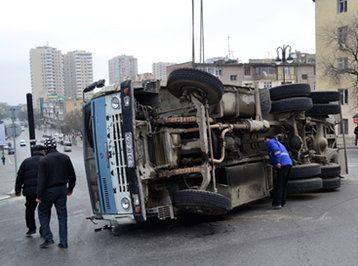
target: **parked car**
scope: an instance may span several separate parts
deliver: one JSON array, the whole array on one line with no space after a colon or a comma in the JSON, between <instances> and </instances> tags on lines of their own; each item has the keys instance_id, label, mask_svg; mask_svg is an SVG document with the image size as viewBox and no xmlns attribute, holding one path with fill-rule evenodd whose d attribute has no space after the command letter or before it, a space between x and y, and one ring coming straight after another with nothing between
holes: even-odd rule
<instances>
[{"instance_id":1,"label":"parked car","mask_svg":"<svg viewBox=\"0 0 358 266\"><path fill-rule=\"evenodd\" d=\"M20 146L26 146L26 144L25 140L21 139L23 140L20 140Z\"/></svg>"},{"instance_id":2,"label":"parked car","mask_svg":"<svg viewBox=\"0 0 358 266\"><path fill-rule=\"evenodd\" d=\"M8 155L13 155L15 152L16 151L12 148L9 148L8 151Z\"/></svg>"},{"instance_id":3,"label":"parked car","mask_svg":"<svg viewBox=\"0 0 358 266\"><path fill-rule=\"evenodd\" d=\"M71 148L72 144L70 141L66 141L63 143L64 151L65 152L71 152Z\"/></svg>"}]
</instances>

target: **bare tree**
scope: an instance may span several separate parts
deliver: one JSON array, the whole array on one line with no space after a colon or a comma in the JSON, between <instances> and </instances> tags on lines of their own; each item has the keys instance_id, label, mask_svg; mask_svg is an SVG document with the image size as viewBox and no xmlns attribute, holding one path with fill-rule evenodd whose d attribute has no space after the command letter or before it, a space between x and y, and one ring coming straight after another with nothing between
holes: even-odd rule
<instances>
[{"instance_id":1,"label":"bare tree","mask_svg":"<svg viewBox=\"0 0 358 266\"><path fill-rule=\"evenodd\" d=\"M350 87L354 95L358 96L358 17L352 17L350 19L336 23L332 23L328 26L321 29L321 33L320 37L323 42L324 46L328 48L329 53L324 56L321 64L319 67L323 68L325 75L330 78L330 80L336 84L340 84L343 80L346 84L351 84ZM355 102L358 106L358 101Z\"/></svg>"},{"instance_id":2,"label":"bare tree","mask_svg":"<svg viewBox=\"0 0 358 266\"><path fill-rule=\"evenodd\" d=\"M73 111L71 112L66 114L62 125L61 128L62 133L66 135L71 135L78 134L82 132L82 114L81 112L77 112Z\"/></svg>"}]
</instances>

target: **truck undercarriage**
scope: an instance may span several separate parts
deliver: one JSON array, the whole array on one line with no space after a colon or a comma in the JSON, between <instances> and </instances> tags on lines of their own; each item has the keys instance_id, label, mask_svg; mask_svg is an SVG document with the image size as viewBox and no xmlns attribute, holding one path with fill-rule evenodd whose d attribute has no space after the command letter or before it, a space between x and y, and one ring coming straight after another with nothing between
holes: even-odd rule
<instances>
[{"instance_id":1,"label":"truck undercarriage","mask_svg":"<svg viewBox=\"0 0 358 266\"><path fill-rule=\"evenodd\" d=\"M150 81L137 84L131 81L107 87L98 93L84 106L85 128L86 135L84 152L87 176L93 211L97 218L106 219L118 224L144 221L153 216L161 219L174 218L182 212L186 212L207 215L222 215L238 206L269 196L273 182L272 166L268 163L264 137L281 131L282 140L288 148L295 164L292 170L290 185L293 193L321 189L323 185L322 178L332 179L339 175L338 153L336 149L334 124L327 116L335 112L306 114L319 105L313 103L309 86L302 84L286 85L274 88L269 91L237 86L224 85L215 77L208 73L194 69L178 69L171 73L166 87L161 87L159 81Z\"/></svg>"}]
</instances>

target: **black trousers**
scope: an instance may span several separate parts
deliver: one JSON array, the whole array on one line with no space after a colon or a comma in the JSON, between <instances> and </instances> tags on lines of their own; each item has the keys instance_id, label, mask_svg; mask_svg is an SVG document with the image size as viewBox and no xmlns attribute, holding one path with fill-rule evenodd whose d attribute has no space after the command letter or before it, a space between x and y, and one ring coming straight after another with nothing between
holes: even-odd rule
<instances>
[{"instance_id":1,"label":"black trousers","mask_svg":"<svg viewBox=\"0 0 358 266\"><path fill-rule=\"evenodd\" d=\"M287 185L290 172L292 166L291 165L287 165L285 166L281 166L281 168L276 168L275 170L275 174L273 182L274 187L273 196L273 200L272 204L273 206L277 205L281 205L284 206L286 202L287 192Z\"/></svg>"},{"instance_id":2,"label":"black trousers","mask_svg":"<svg viewBox=\"0 0 358 266\"><path fill-rule=\"evenodd\" d=\"M358 138L358 134L356 134L355 137L355 146L357 146Z\"/></svg>"},{"instance_id":3,"label":"black trousers","mask_svg":"<svg viewBox=\"0 0 358 266\"><path fill-rule=\"evenodd\" d=\"M37 206L36 197L36 195L28 195L30 196L26 196L26 201L25 205L26 209L25 212L26 226L27 226L29 230L36 230L35 215L35 210Z\"/></svg>"}]
</instances>

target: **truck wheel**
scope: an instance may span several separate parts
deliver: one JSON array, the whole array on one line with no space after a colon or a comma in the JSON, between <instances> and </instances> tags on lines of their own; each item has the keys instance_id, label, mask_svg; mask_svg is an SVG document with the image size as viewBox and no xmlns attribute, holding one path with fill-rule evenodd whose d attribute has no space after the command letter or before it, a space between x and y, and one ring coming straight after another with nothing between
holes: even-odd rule
<instances>
[{"instance_id":1,"label":"truck wheel","mask_svg":"<svg viewBox=\"0 0 358 266\"><path fill-rule=\"evenodd\" d=\"M231 210L231 201L226 197L220 194L208 191L204 191L191 189L181 190L174 193L173 198L173 205L180 210L184 212L210 216L218 216L226 214L227 212Z\"/></svg>"},{"instance_id":2,"label":"truck wheel","mask_svg":"<svg viewBox=\"0 0 358 266\"><path fill-rule=\"evenodd\" d=\"M184 68L175 70L169 75L167 85L168 91L173 95L178 98L182 97L184 93L191 93L196 92L203 98L207 99L209 104L214 104L218 103L221 99L224 91L224 87L221 81L210 73L195 69Z\"/></svg>"},{"instance_id":3,"label":"truck wheel","mask_svg":"<svg viewBox=\"0 0 358 266\"><path fill-rule=\"evenodd\" d=\"M340 112L340 105L338 104L327 103L325 104L314 104L312 108L306 112L306 116L314 117L317 116L324 116L332 114L339 114Z\"/></svg>"},{"instance_id":4,"label":"truck wheel","mask_svg":"<svg viewBox=\"0 0 358 266\"><path fill-rule=\"evenodd\" d=\"M334 190L340 187L341 185L341 181L340 177L335 177L333 178L326 178L322 179L322 187L321 191L327 191Z\"/></svg>"},{"instance_id":5,"label":"truck wheel","mask_svg":"<svg viewBox=\"0 0 358 266\"><path fill-rule=\"evenodd\" d=\"M305 97L293 97L295 98L280 99L282 100L273 101L272 104L271 113L275 114L298 111L306 111L311 109L313 105L312 102L311 98Z\"/></svg>"},{"instance_id":6,"label":"truck wheel","mask_svg":"<svg viewBox=\"0 0 358 266\"><path fill-rule=\"evenodd\" d=\"M309 192L316 191L322 188L322 179L320 178L309 178L311 179L297 180L293 180L288 182L287 193L289 194L293 194Z\"/></svg>"},{"instance_id":7,"label":"truck wheel","mask_svg":"<svg viewBox=\"0 0 358 266\"><path fill-rule=\"evenodd\" d=\"M315 163L310 163L312 164L294 165L291 169L289 177L289 180L295 180L306 179L312 177L317 176L321 174L321 167L320 165Z\"/></svg>"},{"instance_id":8,"label":"truck wheel","mask_svg":"<svg viewBox=\"0 0 358 266\"><path fill-rule=\"evenodd\" d=\"M287 84L289 85L284 85L271 88L270 91L270 96L271 100L278 100L286 98L297 97L309 96L310 92L310 88L309 84Z\"/></svg>"},{"instance_id":9,"label":"truck wheel","mask_svg":"<svg viewBox=\"0 0 358 266\"><path fill-rule=\"evenodd\" d=\"M310 96L314 104L319 103L328 103L338 101L340 100L340 92L336 91L316 91L310 93Z\"/></svg>"},{"instance_id":10,"label":"truck wheel","mask_svg":"<svg viewBox=\"0 0 358 266\"><path fill-rule=\"evenodd\" d=\"M340 165L338 164L331 164L329 165L325 165L321 166L321 175L320 173L319 177L324 178L336 177L336 176L340 175L341 169Z\"/></svg>"}]
</instances>

